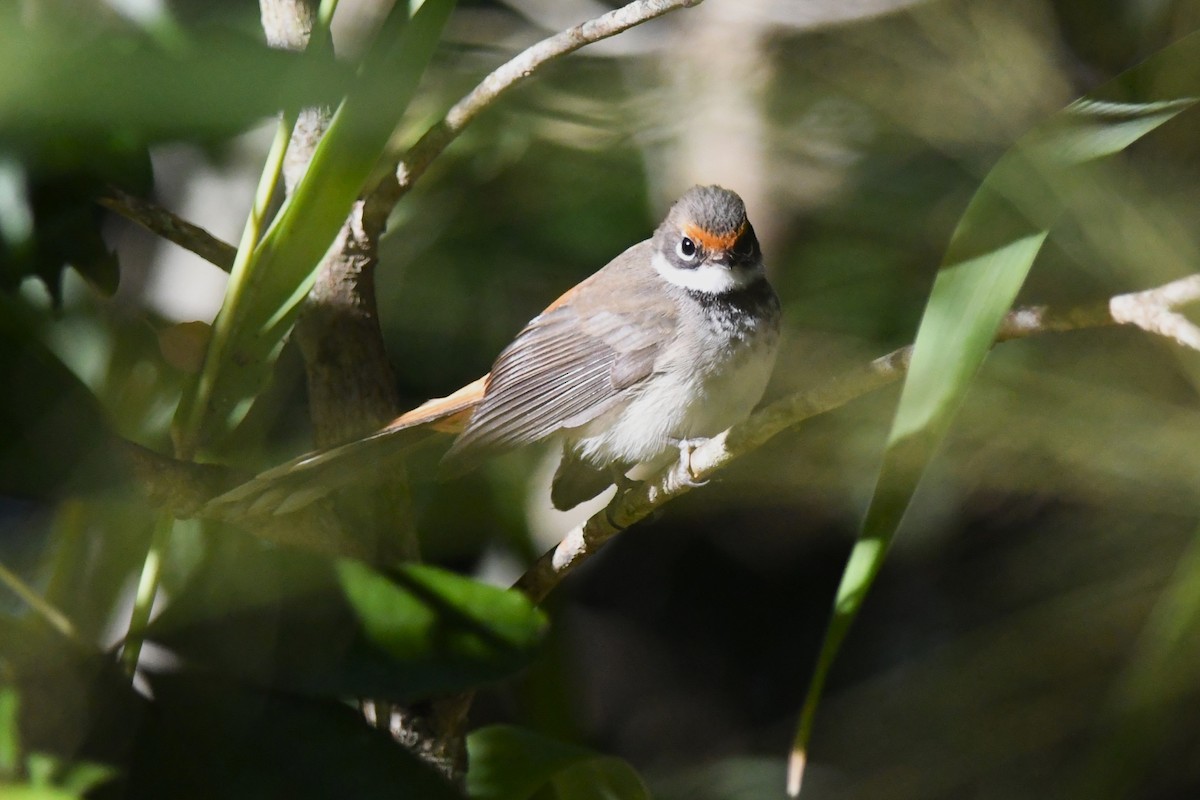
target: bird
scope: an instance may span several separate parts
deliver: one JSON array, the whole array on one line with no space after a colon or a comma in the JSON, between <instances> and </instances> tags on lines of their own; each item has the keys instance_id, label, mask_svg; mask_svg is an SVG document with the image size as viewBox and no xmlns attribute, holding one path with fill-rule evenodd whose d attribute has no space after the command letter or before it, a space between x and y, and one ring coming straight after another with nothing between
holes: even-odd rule
<instances>
[{"instance_id":1,"label":"bird","mask_svg":"<svg viewBox=\"0 0 1200 800\"><path fill-rule=\"evenodd\" d=\"M691 187L674 203L651 237L629 248L561 296L527 324L498 356L489 373L450 395L426 402L362 439L298 458L263 473L211 502L280 514L294 511L363 474L371 465L436 430L459 433L440 464L446 478L463 474L493 456L540 441L559 439L564 452L551 484L552 506L564 511L628 481L626 474L636 465L662 467L677 457L686 463L696 442L714 435L747 417L761 398L771 375L780 338L781 303L766 277L760 246L741 198L733 191L712 185Z\"/></svg>"}]
</instances>

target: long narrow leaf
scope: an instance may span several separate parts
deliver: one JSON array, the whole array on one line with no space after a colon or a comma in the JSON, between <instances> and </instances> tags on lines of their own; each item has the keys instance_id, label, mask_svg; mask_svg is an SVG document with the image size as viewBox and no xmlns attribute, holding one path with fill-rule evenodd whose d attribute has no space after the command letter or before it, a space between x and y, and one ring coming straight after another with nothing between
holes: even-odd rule
<instances>
[{"instance_id":1,"label":"long narrow leaf","mask_svg":"<svg viewBox=\"0 0 1200 800\"><path fill-rule=\"evenodd\" d=\"M306 174L244 266L231 275L224 304L216 322L203 370L177 413L176 422L185 453L212 442L235 427L266 380L273 360L290 327L297 305L312 284L318 266L365 185L416 90L454 4L454 0L426 0L379 60L369 63L359 84L343 101L316 150Z\"/></svg>"},{"instance_id":2,"label":"long narrow leaf","mask_svg":"<svg viewBox=\"0 0 1200 800\"><path fill-rule=\"evenodd\" d=\"M935 282L918 330L911 363L894 420L877 483L862 528L839 585L830 623L801 713L789 765L788 790L793 797L799 793L817 706L833 661L880 568L917 485L989 349L1006 311L1010 308L1056 218L1063 212L1065 190L1087 162L1116 153L1195 103L1200 91L1200 34L1192 34L1114 80L1094 97L1074 102L1019 141L991 171L959 223ZM1142 86L1153 86L1160 96L1132 103Z\"/></svg>"}]
</instances>

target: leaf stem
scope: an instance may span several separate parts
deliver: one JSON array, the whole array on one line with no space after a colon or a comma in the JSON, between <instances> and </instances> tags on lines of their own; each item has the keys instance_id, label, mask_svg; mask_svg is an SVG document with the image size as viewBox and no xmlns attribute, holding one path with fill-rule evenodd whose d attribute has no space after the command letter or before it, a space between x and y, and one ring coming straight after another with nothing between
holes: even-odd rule
<instances>
[{"instance_id":1,"label":"leaf stem","mask_svg":"<svg viewBox=\"0 0 1200 800\"><path fill-rule=\"evenodd\" d=\"M175 521L174 517L168 513L161 513L156 520L150 546L144 561L135 597L129 625L121 656L122 665L131 679L136 671L143 643L143 632L150 618L161 577L162 566L166 556Z\"/></svg>"},{"instance_id":2,"label":"leaf stem","mask_svg":"<svg viewBox=\"0 0 1200 800\"><path fill-rule=\"evenodd\" d=\"M64 636L74 640L78 640L78 635L72 622L60 611L48 602L16 574L0 562L0 582L6 586L34 611Z\"/></svg>"},{"instance_id":3,"label":"leaf stem","mask_svg":"<svg viewBox=\"0 0 1200 800\"><path fill-rule=\"evenodd\" d=\"M283 113L280 118L256 191L254 202L239 242L237 253L230 271L230 285L221 312L214 323L212 336L206 357L206 365L224 358L231 333L230 329L234 316L233 310L238 304L249 278L248 270L254 250L260 239L270 201L278 186L294 121L293 114ZM200 429L214 384L205 379L212 371L206 368L196 386L194 394L190 399L190 410L178 440L177 457L190 460L194 455L202 433Z\"/></svg>"},{"instance_id":4,"label":"leaf stem","mask_svg":"<svg viewBox=\"0 0 1200 800\"><path fill-rule=\"evenodd\" d=\"M227 299L227 303L244 283L250 258L260 238L271 199L277 188L282 172L284 160L294 121L293 115L285 113L280 117L239 245L229 280L234 283L233 292ZM164 513L158 517L151 543L144 561L121 659L128 675L133 677L140 655L142 642L141 631L148 622L160 582L162 563L166 558L175 517ZM201 435L200 425L211 384L200 381L191 400L191 413L178 440L177 455L184 459L192 459ZM223 357L227 336L222 335L221 319L230 316L224 312L218 317L206 359L210 360Z\"/></svg>"}]
</instances>

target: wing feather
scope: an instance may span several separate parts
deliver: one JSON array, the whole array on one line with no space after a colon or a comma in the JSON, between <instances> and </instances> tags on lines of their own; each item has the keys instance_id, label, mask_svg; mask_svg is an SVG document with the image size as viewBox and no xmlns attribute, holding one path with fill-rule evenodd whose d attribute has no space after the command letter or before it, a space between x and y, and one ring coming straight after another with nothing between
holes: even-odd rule
<instances>
[{"instance_id":1,"label":"wing feather","mask_svg":"<svg viewBox=\"0 0 1200 800\"><path fill-rule=\"evenodd\" d=\"M450 473L464 472L489 455L543 439L564 428L582 426L620 402L627 393L653 372L655 359L670 328L670 320L630 308L589 313L569 303L553 307L531 322L499 357L491 370L483 400L476 409L467 428L447 454L444 463Z\"/></svg>"}]
</instances>

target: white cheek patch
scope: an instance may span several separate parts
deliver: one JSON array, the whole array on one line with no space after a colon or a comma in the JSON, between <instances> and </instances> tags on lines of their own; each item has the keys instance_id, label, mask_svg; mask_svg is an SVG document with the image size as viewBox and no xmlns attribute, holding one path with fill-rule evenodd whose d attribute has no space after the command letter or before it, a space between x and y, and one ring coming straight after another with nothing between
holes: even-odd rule
<instances>
[{"instance_id":1,"label":"white cheek patch","mask_svg":"<svg viewBox=\"0 0 1200 800\"><path fill-rule=\"evenodd\" d=\"M656 252L652 259L653 268L668 282L686 289L711 294L722 294L744 288L758 280L763 272L760 264L752 268L732 269L719 265L703 263L694 268L686 269L677 267L661 253Z\"/></svg>"}]
</instances>

